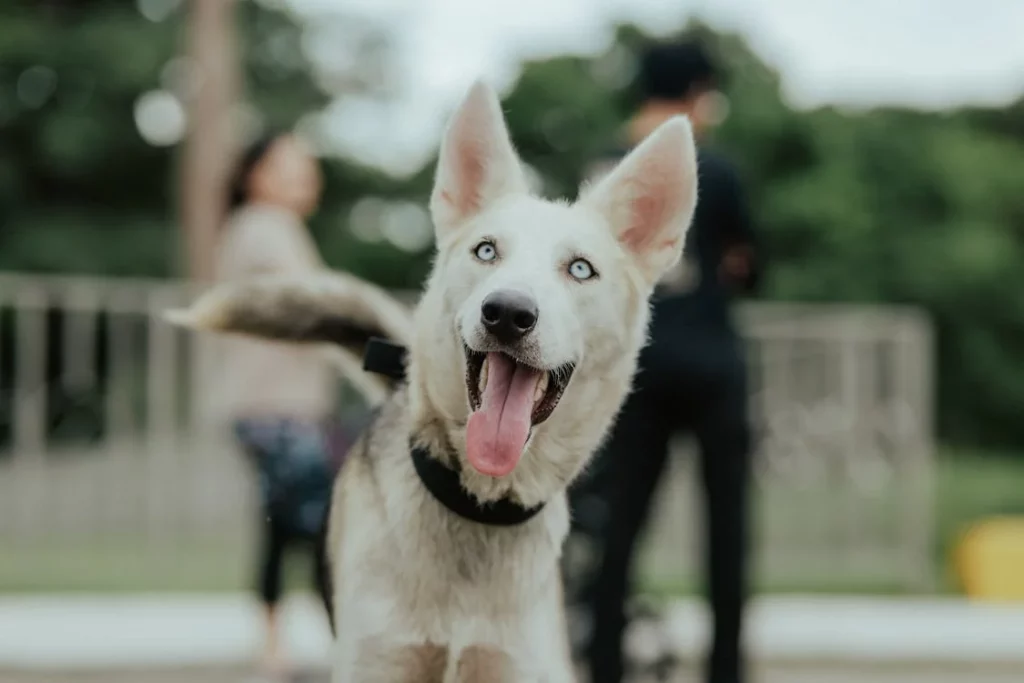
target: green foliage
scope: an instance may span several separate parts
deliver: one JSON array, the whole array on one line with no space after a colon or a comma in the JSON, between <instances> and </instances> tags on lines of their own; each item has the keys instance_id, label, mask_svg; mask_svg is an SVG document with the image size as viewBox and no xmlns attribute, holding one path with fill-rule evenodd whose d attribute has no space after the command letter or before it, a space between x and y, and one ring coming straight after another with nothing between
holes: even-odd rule
<instances>
[{"instance_id":1,"label":"green foliage","mask_svg":"<svg viewBox=\"0 0 1024 683\"><path fill-rule=\"evenodd\" d=\"M796 112L782 98L780 78L737 38L696 26L726 64L730 115L714 141L731 153L744 172L770 259L764 297L772 299L911 303L927 309L938 330L939 430L945 439L987 445L1024 447L1024 423L1016 414L1024 400L1024 270L1015 267L1024 255L1024 100L1004 110L969 110L934 113L894 110L853 113L830 108ZM5 4L0 10L0 269L152 276L173 274L177 251L174 150L147 145L137 132L133 111L140 94L173 85L172 60L181 48L181 17L176 14L156 23L143 18L133 2L48 2ZM589 159L615 139L637 98L628 86L635 53L646 37L634 27L622 26L610 51L592 58L565 56L529 63L504 103L512 133L526 162L541 174L548 194L574 195ZM353 208L364 197L424 203L430 188L432 163L410 178L394 179L344 159L325 160L325 204L311 225L328 262L392 287L416 286L428 270L429 252L404 253L386 242L357 237L349 227ZM302 51L302 29L291 16L253 2L240 3L239 28L249 98L270 126L287 127L328 101Z\"/></svg>"},{"instance_id":2,"label":"green foliage","mask_svg":"<svg viewBox=\"0 0 1024 683\"><path fill-rule=\"evenodd\" d=\"M167 247L167 239L155 239L151 228L166 191L168 153L145 144L134 130L133 108L136 95L157 85L157 75L176 44L173 32L166 30L140 31L140 19L132 3L96 3L87 13L74 6L10 3L0 10L0 223L0 268L57 271L66 269L111 272L149 268L161 273L164 259L154 253ZM126 239L97 241L97 236L113 234Z\"/></svg>"},{"instance_id":3,"label":"green foliage","mask_svg":"<svg viewBox=\"0 0 1024 683\"><path fill-rule=\"evenodd\" d=\"M703 35L727 67L726 91L730 101L730 115L712 142L731 153L748 180L754 213L770 253L765 299L841 302L887 302L920 305L932 315L938 334L939 435L951 441L1019 447L1024 445L1024 424L1016 413L1024 398L1024 274L1015 266L1024 260L1024 155L1024 99L1006 111L970 110L939 113L893 110L850 113L828 108L804 112L792 110L781 97L780 79L735 36L715 34L700 26L690 29ZM592 59L561 58L528 64L516 89L506 100L512 132L526 161L542 173L553 190L570 193L579 181L579 164L603 144L611 143L634 98L625 85L590 77L611 57L620 60L642 43L635 28L622 27L611 53ZM546 121L571 121L549 133Z\"/></svg>"},{"instance_id":4,"label":"green foliage","mask_svg":"<svg viewBox=\"0 0 1024 683\"><path fill-rule=\"evenodd\" d=\"M176 149L153 146L141 137L135 122L135 105L140 96L153 90L187 88L188 70L178 57L183 43L181 6L162 21L145 20L133 2L93 2L10 3L0 7L0 270L91 273L108 275L167 276L175 274L180 249L176 218ZM238 29L247 96L268 130L294 127L303 115L324 106L330 99L313 80L311 67L301 50L302 29L290 15L253 2L240 2L237 7ZM342 208L357 196L397 185L391 179L337 162L329 164L324 215L334 219L330 225L320 219L314 228L322 239L336 245ZM404 276L409 268L395 264Z\"/></svg>"}]
</instances>

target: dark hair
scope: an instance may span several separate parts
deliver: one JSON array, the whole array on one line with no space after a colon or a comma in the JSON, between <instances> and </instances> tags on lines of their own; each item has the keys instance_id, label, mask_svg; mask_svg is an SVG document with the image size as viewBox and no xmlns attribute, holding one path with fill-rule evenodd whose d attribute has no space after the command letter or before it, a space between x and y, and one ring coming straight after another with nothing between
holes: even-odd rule
<instances>
[{"instance_id":1,"label":"dark hair","mask_svg":"<svg viewBox=\"0 0 1024 683\"><path fill-rule=\"evenodd\" d=\"M701 91L716 87L720 77L711 57L705 48L698 41L686 40L675 42L654 44L648 47L641 56L638 80L639 95L643 99L683 100Z\"/></svg>"},{"instance_id":2,"label":"dark hair","mask_svg":"<svg viewBox=\"0 0 1024 683\"><path fill-rule=\"evenodd\" d=\"M237 162L230 182L228 208L231 212L246 203L249 198L248 194L249 190L248 185L249 177L254 169L267 154L275 142L288 134L281 131L274 131L260 137L246 147Z\"/></svg>"}]
</instances>

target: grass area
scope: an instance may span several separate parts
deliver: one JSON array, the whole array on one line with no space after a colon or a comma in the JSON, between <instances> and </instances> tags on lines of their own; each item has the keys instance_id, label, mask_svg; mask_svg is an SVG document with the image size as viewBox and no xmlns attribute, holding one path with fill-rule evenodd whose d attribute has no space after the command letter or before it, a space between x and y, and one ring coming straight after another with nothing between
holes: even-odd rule
<instances>
[{"instance_id":1,"label":"grass area","mask_svg":"<svg viewBox=\"0 0 1024 683\"><path fill-rule=\"evenodd\" d=\"M159 545L147 546L145 538L48 538L18 541L0 540L0 592L100 591L104 592L245 590L252 585L255 550L247 538L192 538L175 543L175 539L162 539ZM935 519L938 540L934 552L934 571L940 592L955 592L958 585L948 560L958 537L974 521L995 515L1024 513L1024 458L945 451L939 459L937 470ZM894 581L873 578L808 581L798 583L762 582L756 586L759 592L827 592L887 594L907 592L907 588ZM312 572L305 557L292 557L286 574L288 586L309 588ZM693 594L695 583L685 578L647 583L647 589L660 594Z\"/></svg>"},{"instance_id":2,"label":"grass area","mask_svg":"<svg viewBox=\"0 0 1024 683\"><path fill-rule=\"evenodd\" d=\"M958 540L972 523L985 518L1002 515L1024 515L1024 457L1020 454L983 454L952 450L943 452L938 464L936 487L936 508L935 513L938 543L935 549L936 572L944 588L951 591L958 589L958 582L953 574L950 558Z\"/></svg>"},{"instance_id":3,"label":"grass area","mask_svg":"<svg viewBox=\"0 0 1024 683\"><path fill-rule=\"evenodd\" d=\"M797 582L769 581L755 579L753 593L763 595L769 594L778 595L792 594L815 595L874 595L885 596L908 595L908 588L900 582L880 579L846 580L812 580ZM687 578L676 581L641 581L642 592L658 597L684 597L697 595L701 589L696 579Z\"/></svg>"},{"instance_id":4,"label":"grass area","mask_svg":"<svg viewBox=\"0 0 1024 683\"><path fill-rule=\"evenodd\" d=\"M954 594L960 591L959 581L955 574L951 559L956 544L966 530L977 521L1000 515L1024 515L1024 457L1016 454L979 453L959 450L947 449L941 452L936 469L934 521L936 526L936 544L933 551L933 571L936 592L940 594ZM813 579L798 582L765 580L755 577L755 590L759 593L826 593L893 595L908 594L913 590L899 581L876 577L852 577ZM658 595L692 595L698 592L700 585L694 577L681 577L674 580L649 580L641 582L645 590ZM803 503L795 513L806 515L811 506ZM880 510L893 501L881 501ZM821 501L817 505L827 505L827 501Z\"/></svg>"},{"instance_id":5,"label":"grass area","mask_svg":"<svg viewBox=\"0 0 1024 683\"><path fill-rule=\"evenodd\" d=\"M144 538L127 536L116 538L99 538L88 541L70 538L0 544L0 593L81 592L118 593L149 592L218 592L248 590L255 584L256 557L254 547L239 538L215 538L163 539L159 546L148 546ZM287 558L284 572L286 588L312 590L313 567L308 553L294 551Z\"/></svg>"},{"instance_id":6,"label":"grass area","mask_svg":"<svg viewBox=\"0 0 1024 683\"><path fill-rule=\"evenodd\" d=\"M225 539L190 539L176 543L174 539L166 539L158 546L148 547L145 538L126 537L85 539L69 537L23 541L0 544L0 591L13 592L95 591L99 592L174 591L213 591L236 590L246 585L245 574L250 553L243 544Z\"/></svg>"}]
</instances>

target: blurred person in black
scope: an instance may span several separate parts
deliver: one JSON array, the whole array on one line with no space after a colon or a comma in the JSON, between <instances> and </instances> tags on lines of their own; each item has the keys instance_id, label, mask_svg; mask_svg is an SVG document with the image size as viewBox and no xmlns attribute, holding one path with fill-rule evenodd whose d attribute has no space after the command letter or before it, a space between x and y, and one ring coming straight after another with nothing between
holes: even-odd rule
<instances>
[{"instance_id":1,"label":"blurred person in black","mask_svg":"<svg viewBox=\"0 0 1024 683\"><path fill-rule=\"evenodd\" d=\"M740 180L731 163L703 145L703 134L720 119L722 98L717 89L718 75L710 57L699 43L684 42L654 45L644 54L638 78L643 102L626 127L627 148L636 145L667 118L683 113L689 117L698 139L699 199L680 265L659 286L654 299L650 343L642 350L633 392L627 400L605 446L587 475L569 494L574 516L565 563L568 601L581 609L591 626L585 645L592 683L619 683L625 674L621 641L627 623L625 607L636 544L646 521L652 497L665 466L671 437L690 431L698 439L704 498L705 569L714 621L713 641L705 672L708 683L739 683L744 680L741 646L742 614L747 590L748 500L751 440L747 414L746 370L741 342L731 322L728 305L733 296L753 291L759 280L761 261ZM627 150L616 150L603 161L610 164Z\"/></svg>"},{"instance_id":2,"label":"blurred person in black","mask_svg":"<svg viewBox=\"0 0 1024 683\"><path fill-rule=\"evenodd\" d=\"M314 585L330 616L330 576L325 553L327 516L333 481L364 417L358 411L342 416L337 415L337 372L317 351L251 339L225 339L215 372L211 373L211 414L231 426L240 447L256 469L261 500L256 519L261 537L257 571L257 590L264 609L265 637L261 672L269 681L287 678L291 668L286 660L280 621L280 605L285 586L285 556L293 549L303 549L311 556ZM318 161L312 151L294 134L273 132L252 143L241 155L229 188L229 215L219 240L215 276L220 281L237 281L264 274L314 272L325 267L306 222L319 205L322 179Z\"/></svg>"}]
</instances>

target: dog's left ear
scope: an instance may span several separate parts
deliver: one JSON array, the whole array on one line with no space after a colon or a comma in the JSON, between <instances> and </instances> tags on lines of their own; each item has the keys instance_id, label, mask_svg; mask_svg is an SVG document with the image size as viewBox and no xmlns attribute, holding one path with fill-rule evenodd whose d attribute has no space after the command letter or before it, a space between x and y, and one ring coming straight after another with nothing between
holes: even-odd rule
<instances>
[{"instance_id":1,"label":"dog's left ear","mask_svg":"<svg viewBox=\"0 0 1024 683\"><path fill-rule=\"evenodd\" d=\"M430 209L439 240L452 230L477 215L498 199L516 193L528 193L528 187L520 162L511 142L496 93L483 82L478 81L471 88L450 121L441 146L434 187L430 201Z\"/></svg>"},{"instance_id":2,"label":"dog's left ear","mask_svg":"<svg viewBox=\"0 0 1024 683\"><path fill-rule=\"evenodd\" d=\"M683 242L692 219L697 197L697 170L696 149L690 124L686 118L678 115L660 126L618 164L616 168L585 192L580 204L595 210L607 220L620 243L632 254L647 282L653 286L681 256Z\"/></svg>"}]
</instances>

